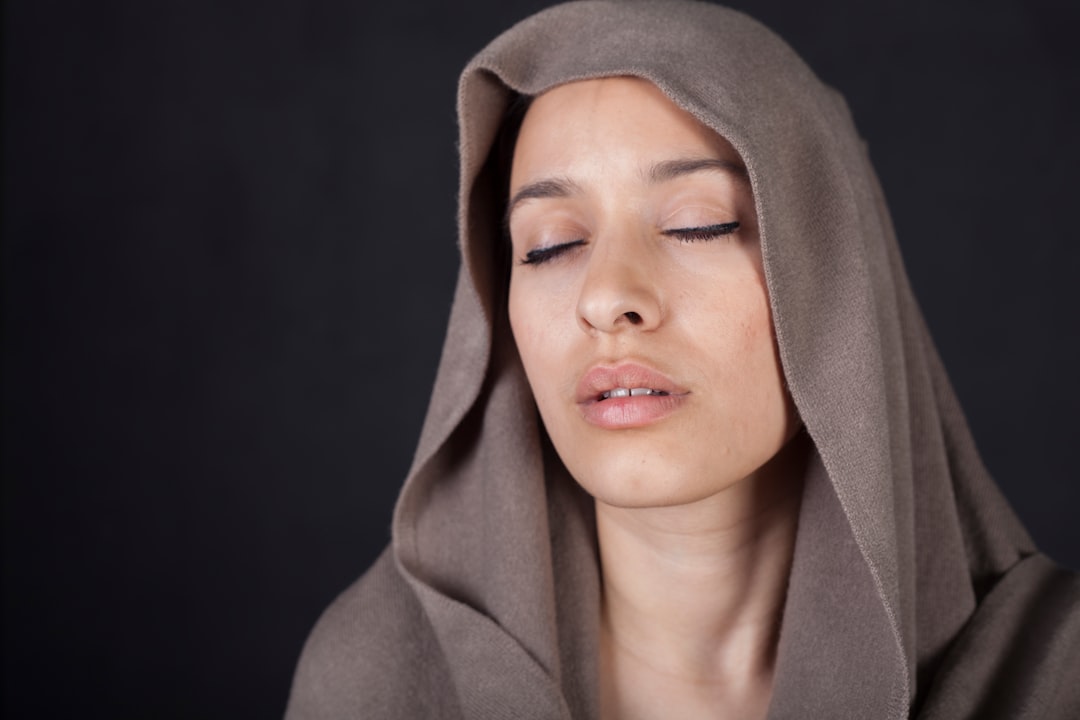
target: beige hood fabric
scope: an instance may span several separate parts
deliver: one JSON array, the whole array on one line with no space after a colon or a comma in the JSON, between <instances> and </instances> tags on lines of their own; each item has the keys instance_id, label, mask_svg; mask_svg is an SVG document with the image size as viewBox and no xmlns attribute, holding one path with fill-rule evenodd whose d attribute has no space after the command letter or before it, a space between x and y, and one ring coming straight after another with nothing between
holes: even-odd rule
<instances>
[{"instance_id":1,"label":"beige hood fabric","mask_svg":"<svg viewBox=\"0 0 1080 720\"><path fill-rule=\"evenodd\" d=\"M786 381L815 448L807 471L794 558L782 623L770 718L1080 718L1080 582L1038 553L982 464L911 291L879 185L844 102L771 32L739 12L704 3L591 0L552 7L512 27L474 58L461 76L458 104L461 152L460 238L463 260L437 380L416 457L395 509L392 544L365 576L328 608L304 647L287 710L287 718L591 718L597 716L597 642L600 586L591 503L566 472L544 435L509 330L505 310L506 259L500 223L507 189L488 161L507 107L517 94L533 95L575 79L622 75L643 77L730 142L743 158L752 183L774 322Z\"/></svg>"}]
</instances>

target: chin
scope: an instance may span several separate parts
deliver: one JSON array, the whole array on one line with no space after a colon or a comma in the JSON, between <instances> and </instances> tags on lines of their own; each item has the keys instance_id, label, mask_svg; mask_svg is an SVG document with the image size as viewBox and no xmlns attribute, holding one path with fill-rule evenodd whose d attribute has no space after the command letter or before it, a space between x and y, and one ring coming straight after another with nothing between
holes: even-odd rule
<instances>
[{"instance_id":1,"label":"chin","mask_svg":"<svg viewBox=\"0 0 1080 720\"><path fill-rule=\"evenodd\" d=\"M611 506L630 509L657 507L670 507L694 503L716 494L738 483L741 478L717 477L715 469L709 472L673 467L665 462L650 462L650 458L627 458L625 462L603 463L579 470L568 468L579 485L597 501Z\"/></svg>"}]
</instances>

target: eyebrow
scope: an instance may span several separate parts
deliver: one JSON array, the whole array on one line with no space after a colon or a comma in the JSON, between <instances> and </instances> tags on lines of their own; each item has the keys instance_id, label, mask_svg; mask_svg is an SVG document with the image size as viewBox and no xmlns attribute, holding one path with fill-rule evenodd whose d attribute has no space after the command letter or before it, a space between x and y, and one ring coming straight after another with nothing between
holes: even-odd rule
<instances>
[{"instance_id":1,"label":"eyebrow","mask_svg":"<svg viewBox=\"0 0 1080 720\"><path fill-rule=\"evenodd\" d=\"M718 158L691 158L687 159L678 159L660 162L650 168L647 174L647 180L654 184L669 181L682 176L703 171L718 171L733 175L741 180L748 181L749 177L745 168L740 163Z\"/></svg>"},{"instance_id":2,"label":"eyebrow","mask_svg":"<svg viewBox=\"0 0 1080 720\"><path fill-rule=\"evenodd\" d=\"M571 180L564 178L551 178L528 184L515 193L508 203L503 222L504 228L508 228L511 214L516 207L523 202L530 199L561 198L569 197L576 194L580 194L581 188Z\"/></svg>"},{"instance_id":3,"label":"eyebrow","mask_svg":"<svg viewBox=\"0 0 1080 720\"><path fill-rule=\"evenodd\" d=\"M651 166L645 176L649 184L659 184L690 174L706 171L718 171L731 175L747 183L749 179L746 169L739 163L717 158L690 158L663 161ZM527 200L536 199L565 198L582 192L580 186L566 178L549 178L525 185L510 198L504 216L503 227L508 228L511 214L518 205Z\"/></svg>"}]
</instances>

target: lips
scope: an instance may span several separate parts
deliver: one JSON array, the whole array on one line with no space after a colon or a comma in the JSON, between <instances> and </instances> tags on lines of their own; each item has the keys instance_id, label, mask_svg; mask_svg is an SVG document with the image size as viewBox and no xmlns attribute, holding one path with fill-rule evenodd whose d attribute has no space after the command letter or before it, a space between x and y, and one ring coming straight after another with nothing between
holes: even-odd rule
<instances>
[{"instance_id":1,"label":"lips","mask_svg":"<svg viewBox=\"0 0 1080 720\"><path fill-rule=\"evenodd\" d=\"M656 395L672 395L681 394L685 392L664 374L636 363L625 363L615 366L596 365L584 375L577 386L576 398L579 405L606 400L605 395L612 397L632 397Z\"/></svg>"},{"instance_id":2,"label":"lips","mask_svg":"<svg viewBox=\"0 0 1080 720\"><path fill-rule=\"evenodd\" d=\"M602 393L599 399L601 401L612 398L645 396L648 395L665 395L670 394L665 391L647 388L631 388L619 387Z\"/></svg>"},{"instance_id":3,"label":"lips","mask_svg":"<svg viewBox=\"0 0 1080 720\"><path fill-rule=\"evenodd\" d=\"M663 419L675 411L685 400L689 393L663 374L645 366L634 363L626 363L615 366L595 366L582 377L577 387L576 400L586 421L605 429L621 429L644 426Z\"/></svg>"}]
</instances>

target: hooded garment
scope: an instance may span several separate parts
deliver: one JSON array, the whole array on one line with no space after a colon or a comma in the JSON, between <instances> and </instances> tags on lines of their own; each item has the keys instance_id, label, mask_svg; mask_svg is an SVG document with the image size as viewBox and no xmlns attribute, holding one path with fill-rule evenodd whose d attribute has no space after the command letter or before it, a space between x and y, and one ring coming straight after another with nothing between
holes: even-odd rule
<instances>
[{"instance_id":1,"label":"hooded garment","mask_svg":"<svg viewBox=\"0 0 1080 720\"><path fill-rule=\"evenodd\" d=\"M553 7L514 26L472 59L461 77L458 100L461 157L459 229L463 258L438 375L416 456L395 508L391 544L369 571L328 608L306 643L293 684L287 718L595 718L598 714L598 642L600 583L591 501L570 477L544 435L510 332L505 309L506 257L501 225L507 187L489 160L508 106L519 95L534 96L564 82L607 76L636 76L652 82L674 102L730 142L744 161L752 186L773 320L786 382L813 445L805 476L794 556L781 624L769 718L1080 718L1080 582L1040 554L990 478L980 458L909 286L880 187L844 102L769 30L738 12L703 3L592 0Z\"/></svg>"}]
</instances>

